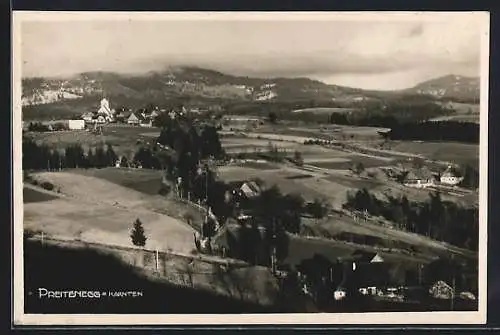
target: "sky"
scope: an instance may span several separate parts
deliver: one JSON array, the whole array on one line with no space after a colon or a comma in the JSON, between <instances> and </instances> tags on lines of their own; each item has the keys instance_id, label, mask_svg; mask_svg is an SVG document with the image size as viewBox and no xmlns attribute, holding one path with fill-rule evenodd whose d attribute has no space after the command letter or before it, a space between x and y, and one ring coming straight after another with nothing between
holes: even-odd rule
<instances>
[{"instance_id":1,"label":"sky","mask_svg":"<svg viewBox=\"0 0 500 335\"><path fill-rule=\"evenodd\" d=\"M87 71L111 71L125 73L137 73L160 70L168 66L197 66L216 70L230 74L260 77L308 77L332 84L369 89L391 90L411 87L422 81L449 74L468 76L480 76L480 27L477 21L465 17L428 20L423 16L396 20L347 20L333 17L328 20L285 20L278 17L272 20L247 20L226 18L222 20L177 20L175 16L145 20L135 20L132 15L128 20L86 19L82 17L67 21L49 20L25 21L21 23L21 52L23 77L69 75Z\"/></svg>"}]
</instances>

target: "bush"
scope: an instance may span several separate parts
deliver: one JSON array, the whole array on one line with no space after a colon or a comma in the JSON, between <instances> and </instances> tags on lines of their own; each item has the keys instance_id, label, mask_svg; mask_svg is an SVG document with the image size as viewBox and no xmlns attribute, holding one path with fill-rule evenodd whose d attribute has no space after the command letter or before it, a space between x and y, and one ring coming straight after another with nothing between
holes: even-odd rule
<instances>
[{"instance_id":1,"label":"bush","mask_svg":"<svg viewBox=\"0 0 500 335\"><path fill-rule=\"evenodd\" d=\"M161 195L164 196L168 195L171 191L171 187L166 185L162 185L159 191L157 192Z\"/></svg>"},{"instance_id":2,"label":"bush","mask_svg":"<svg viewBox=\"0 0 500 335\"><path fill-rule=\"evenodd\" d=\"M42 182L41 185L42 188L46 190L50 191L54 190L54 185L52 183L48 182Z\"/></svg>"}]
</instances>

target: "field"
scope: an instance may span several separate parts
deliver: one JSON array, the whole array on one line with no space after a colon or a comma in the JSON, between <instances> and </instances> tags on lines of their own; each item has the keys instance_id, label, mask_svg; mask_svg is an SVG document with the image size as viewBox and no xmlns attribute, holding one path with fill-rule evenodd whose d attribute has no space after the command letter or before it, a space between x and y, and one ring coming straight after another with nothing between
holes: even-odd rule
<instances>
[{"instance_id":1,"label":"field","mask_svg":"<svg viewBox=\"0 0 500 335\"><path fill-rule=\"evenodd\" d=\"M419 264L425 264L430 262L432 258L424 255L419 256L393 252L394 251L380 251L382 250L366 246L362 246L346 242L313 238L307 238L294 236L290 236L290 242L289 253L285 261L286 262L292 264L300 263L301 260L310 258L317 254L323 255L331 259L342 259L349 258L354 251L361 249L368 251L373 251L377 250L379 254L383 257L385 261L398 263L403 265L404 267L411 268Z\"/></svg>"},{"instance_id":2,"label":"field","mask_svg":"<svg viewBox=\"0 0 500 335\"><path fill-rule=\"evenodd\" d=\"M218 173L219 178L227 182L248 180L257 178L264 182L266 187L270 187L274 185L278 186L283 194L300 194L307 201L312 201L316 199L322 199L326 201L335 208L340 208L346 200L347 192L363 187L372 188L384 185L376 181L347 176L341 173L331 174L326 174L319 172L306 172L300 169L289 167L283 167L279 169L267 170L237 166L227 166L219 168Z\"/></svg>"},{"instance_id":3,"label":"field","mask_svg":"<svg viewBox=\"0 0 500 335\"><path fill-rule=\"evenodd\" d=\"M320 160L315 160L308 159L307 164L316 166L320 168L338 170L348 170L354 164L360 163L366 168L386 166L394 164L392 160L387 160L369 157L361 155L347 155L342 158L338 157L329 159L327 158Z\"/></svg>"},{"instance_id":4,"label":"field","mask_svg":"<svg viewBox=\"0 0 500 335\"><path fill-rule=\"evenodd\" d=\"M164 250L172 249L181 252L190 252L193 248L193 230L179 219L159 213L157 209L177 211L175 217L180 217L185 210L181 208L172 208L172 203L162 199L158 196L151 195L152 191L144 193L119 185L119 183L130 185L131 178L125 173L118 173L122 180L109 169L103 169L90 177L88 172L73 173L69 172L45 173L34 174L33 177L41 181L48 181L60 189L61 197L55 200L39 202L32 202L24 204L24 227L43 231L49 235L80 239L91 242L131 246L129 234L134 220L138 218L142 221L148 238L146 247ZM146 184L151 184L151 179L142 177ZM138 181L134 187L138 189L148 187L138 185ZM105 179L114 179L114 183Z\"/></svg>"},{"instance_id":5,"label":"field","mask_svg":"<svg viewBox=\"0 0 500 335\"><path fill-rule=\"evenodd\" d=\"M221 139L221 143L223 147L227 153L252 152L263 151L267 151L269 148L269 144L276 146L280 150L286 149L287 151L291 151L299 147L299 145L295 143L272 140L248 138L225 137Z\"/></svg>"},{"instance_id":6,"label":"field","mask_svg":"<svg viewBox=\"0 0 500 335\"><path fill-rule=\"evenodd\" d=\"M440 117L433 118L432 121L454 121L467 122L471 122L480 123L480 108L479 104L458 103L452 102L454 103L450 103L444 104L456 110L454 114Z\"/></svg>"},{"instance_id":7,"label":"field","mask_svg":"<svg viewBox=\"0 0 500 335\"><path fill-rule=\"evenodd\" d=\"M336 214L331 217L317 222L306 222L304 226L304 232L310 236L326 237L346 241L350 241L388 249L393 248L397 248L405 250L412 250L412 252L417 253L422 257L433 257L451 252L459 256L467 258L473 258L477 256L476 253L447 244L430 239L420 235L390 228L378 223L366 222L362 219L355 221L353 217L343 214Z\"/></svg>"},{"instance_id":8,"label":"field","mask_svg":"<svg viewBox=\"0 0 500 335\"><path fill-rule=\"evenodd\" d=\"M403 142L393 142L391 149L402 152L407 152L422 155L432 160L436 160L455 163L458 164L470 164L473 166L479 166L479 145L449 142L414 142L407 141Z\"/></svg>"},{"instance_id":9,"label":"field","mask_svg":"<svg viewBox=\"0 0 500 335\"><path fill-rule=\"evenodd\" d=\"M162 176L160 171L154 170L138 169L116 168L111 168L107 169L101 169L75 170L74 172L81 175L99 178L144 194L151 195L157 195L161 187L161 182Z\"/></svg>"},{"instance_id":10,"label":"field","mask_svg":"<svg viewBox=\"0 0 500 335\"><path fill-rule=\"evenodd\" d=\"M38 133L27 133L31 137L38 143L43 143L54 149L64 149L67 145L74 144L79 144L87 150L90 147L94 147L105 144L111 144L118 155L131 155L137 148L141 141L151 141L151 138L143 135L146 134L157 134L158 130L154 128L149 128L135 127L124 125L111 125L103 128L103 134L95 134L89 131L82 130L74 131L65 131Z\"/></svg>"}]
</instances>

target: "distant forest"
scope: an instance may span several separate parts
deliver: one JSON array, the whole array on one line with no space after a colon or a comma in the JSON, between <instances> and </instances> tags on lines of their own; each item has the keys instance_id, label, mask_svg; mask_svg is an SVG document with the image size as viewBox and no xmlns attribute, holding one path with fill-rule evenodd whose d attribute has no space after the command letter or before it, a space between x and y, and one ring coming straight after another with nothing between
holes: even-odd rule
<instances>
[{"instance_id":1,"label":"distant forest","mask_svg":"<svg viewBox=\"0 0 500 335\"><path fill-rule=\"evenodd\" d=\"M450 121L441 121L437 122L428 122L412 123L398 124L393 126L390 131L382 134L385 138L393 140L412 140L435 141L452 141L479 144L480 134L480 127L478 123L473 123Z\"/></svg>"}]
</instances>

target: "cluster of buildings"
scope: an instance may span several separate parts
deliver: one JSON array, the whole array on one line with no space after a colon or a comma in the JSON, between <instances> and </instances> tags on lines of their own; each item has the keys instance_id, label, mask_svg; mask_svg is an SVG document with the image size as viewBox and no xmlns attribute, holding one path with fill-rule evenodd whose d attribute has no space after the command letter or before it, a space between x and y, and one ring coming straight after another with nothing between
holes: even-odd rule
<instances>
[{"instance_id":1,"label":"cluster of buildings","mask_svg":"<svg viewBox=\"0 0 500 335\"><path fill-rule=\"evenodd\" d=\"M406 174L401 182L407 187L422 188L441 186L457 186L465 179L456 168L450 165L442 172L436 173L425 167L409 169L410 170L402 169ZM394 171L386 170L390 176L395 177L399 174L397 171L395 176Z\"/></svg>"},{"instance_id":2,"label":"cluster of buildings","mask_svg":"<svg viewBox=\"0 0 500 335\"><path fill-rule=\"evenodd\" d=\"M81 118L85 123L87 125L102 125L116 122L145 127L152 127L153 121L160 111L156 108L152 110L141 109L135 112L123 108L119 110L111 109L108 99L101 99L100 107L97 111L93 112L84 113Z\"/></svg>"},{"instance_id":3,"label":"cluster of buildings","mask_svg":"<svg viewBox=\"0 0 500 335\"><path fill-rule=\"evenodd\" d=\"M448 166L446 170L440 174L436 175L427 168L414 169L409 171L404 181L404 185L410 187L420 188L424 188L436 186L440 185L449 186L455 186L459 184L463 181L463 178L457 170L451 166Z\"/></svg>"},{"instance_id":4,"label":"cluster of buildings","mask_svg":"<svg viewBox=\"0 0 500 335\"><path fill-rule=\"evenodd\" d=\"M143 108L136 111L129 109L121 108L117 110L110 108L109 100L103 98L100 104L100 108L96 111L84 113L81 118L86 126L101 126L110 123L119 123L143 127L152 127L154 119L161 113L167 113L167 110L156 107L149 109ZM192 108L188 111L184 106L181 109L168 112L169 117L173 119L180 117L188 113L195 114L201 114L206 110L198 108Z\"/></svg>"}]
</instances>

